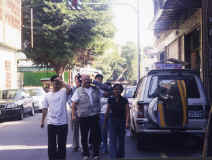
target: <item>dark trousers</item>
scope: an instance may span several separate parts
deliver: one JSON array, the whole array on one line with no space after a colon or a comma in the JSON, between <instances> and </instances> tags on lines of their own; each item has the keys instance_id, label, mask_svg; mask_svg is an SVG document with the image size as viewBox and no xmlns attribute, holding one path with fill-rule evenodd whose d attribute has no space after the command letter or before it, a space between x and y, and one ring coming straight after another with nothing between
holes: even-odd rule
<instances>
[{"instance_id":1,"label":"dark trousers","mask_svg":"<svg viewBox=\"0 0 212 160\"><path fill-rule=\"evenodd\" d=\"M49 160L55 160L56 158L60 158L62 159L66 157L66 146L68 130L68 125L53 125L49 124L48 127L48 152Z\"/></svg>"},{"instance_id":2,"label":"dark trousers","mask_svg":"<svg viewBox=\"0 0 212 160\"><path fill-rule=\"evenodd\" d=\"M88 141L89 134L88 134L90 131L90 140L93 147L93 156L95 156L99 155L99 151L101 140L101 133L99 123L99 116L95 115L96 116L91 116L87 117L79 118L80 128L81 138L81 142L83 151L83 155L85 156L89 156Z\"/></svg>"},{"instance_id":3,"label":"dark trousers","mask_svg":"<svg viewBox=\"0 0 212 160\"><path fill-rule=\"evenodd\" d=\"M110 155L111 159L117 159L124 158L125 156L125 124L126 124L125 120L122 120L118 118L110 118L109 120L109 124L110 130L109 128L110 138Z\"/></svg>"}]
</instances>

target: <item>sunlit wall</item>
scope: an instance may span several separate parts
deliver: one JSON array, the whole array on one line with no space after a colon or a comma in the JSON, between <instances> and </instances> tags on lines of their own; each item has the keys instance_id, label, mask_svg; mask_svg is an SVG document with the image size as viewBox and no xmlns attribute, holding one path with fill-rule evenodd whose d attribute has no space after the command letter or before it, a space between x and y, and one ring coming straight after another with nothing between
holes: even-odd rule
<instances>
[{"instance_id":1,"label":"sunlit wall","mask_svg":"<svg viewBox=\"0 0 212 160\"><path fill-rule=\"evenodd\" d=\"M17 68L16 55L18 50L21 49L21 0L0 0L0 89L12 88L16 88L17 86Z\"/></svg>"}]
</instances>

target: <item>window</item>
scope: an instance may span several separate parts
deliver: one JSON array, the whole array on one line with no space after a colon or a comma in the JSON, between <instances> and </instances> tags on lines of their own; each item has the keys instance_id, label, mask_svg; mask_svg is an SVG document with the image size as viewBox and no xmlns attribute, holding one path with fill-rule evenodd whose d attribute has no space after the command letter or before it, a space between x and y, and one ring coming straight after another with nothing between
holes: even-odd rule
<instances>
[{"instance_id":1,"label":"window","mask_svg":"<svg viewBox=\"0 0 212 160\"><path fill-rule=\"evenodd\" d=\"M149 97L153 97L153 95L156 91L158 87L158 76L153 76L150 82L150 86L149 93L148 92Z\"/></svg>"},{"instance_id":2,"label":"window","mask_svg":"<svg viewBox=\"0 0 212 160\"><path fill-rule=\"evenodd\" d=\"M153 76L150 83L150 88L148 94L149 97L153 97L155 93L159 91L159 94L162 91L167 92L164 90L168 89L167 90L177 85L177 80L181 80L185 82L185 83L187 98L200 98L200 94L199 91L195 78L192 76ZM163 88L163 90L160 89Z\"/></svg>"},{"instance_id":3,"label":"window","mask_svg":"<svg viewBox=\"0 0 212 160\"><path fill-rule=\"evenodd\" d=\"M142 78L142 79L139 84L138 88L136 90L136 98L141 98L143 92L143 88L145 80L145 78Z\"/></svg>"}]
</instances>

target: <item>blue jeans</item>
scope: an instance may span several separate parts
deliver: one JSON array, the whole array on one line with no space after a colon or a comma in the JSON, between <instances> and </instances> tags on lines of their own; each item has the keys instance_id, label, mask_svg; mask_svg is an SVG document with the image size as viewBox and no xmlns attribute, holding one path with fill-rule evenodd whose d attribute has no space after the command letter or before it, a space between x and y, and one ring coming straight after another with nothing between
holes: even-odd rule
<instances>
[{"instance_id":1,"label":"blue jeans","mask_svg":"<svg viewBox=\"0 0 212 160\"><path fill-rule=\"evenodd\" d=\"M108 131L108 124L107 122L104 130L104 126L103 128L104 124L105 114L101 113L100 116L100 120L101 134L101 140L103 145L102 150L103 152L107 152L107 138L108 136L107 137L108 133L107 135Z\"/></svg>"},{"instance_id":2,"label":"blue jeans","mask_svg":"<svg viewBox=\"0 0 212 160\"><path fill-rule=\"evenodd\" d=\"M124 158L125 156L125 120L120 119L116 118L110 118L109 121L110 143L110 155L111 159Z\"/></svg>"}]
</instances>

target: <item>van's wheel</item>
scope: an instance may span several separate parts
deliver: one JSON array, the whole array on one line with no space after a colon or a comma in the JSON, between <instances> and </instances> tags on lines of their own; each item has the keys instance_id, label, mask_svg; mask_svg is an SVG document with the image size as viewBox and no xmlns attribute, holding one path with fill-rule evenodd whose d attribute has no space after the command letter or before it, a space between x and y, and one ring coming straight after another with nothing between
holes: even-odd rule
<instances>
[{"instance_id":1,"label":"van's wheel","mask_svg":"<svg viewBox=\"0 0 212 160\"><path fill-rule=\"evenodd\" d=\"M139 151L147 149L147 144L144 142L146 142L146 138L147 138L145 134L143 133L137 133L136 136L136 147L138 151Z\"/></svg>"},{"instance_id":2,"label":"van's wheel","mask_svg":"<svg viewBox=\"0 0 212 160\"><path fill-rule=\"evenodd\" d=\"M130 137L135 137L135 132L132 128L131 126L130 128Z\"/></svg>"},{"instance_id":3,"label":"van's wheel","mask_svg":"<svg viewBox=\"0 0 212 160\"><path fill-rule=\"evenodd\" d=\"M131 123L130 128L130 136L134 138L135 136L136 138L136 134L134 129L133 128ZM133 123L133 125L134 125L134 124Z\"/></svg>"},{"instance_id":4,"label":"van's wheel","mask_svg":"<svg viewBox=\"0 0 212 160\"><path fill-rule=\"evenodd\" d=\"M142 145L141 135L140 134L136 134L136 149L139 151L143 150L142 149L142 147L143 143Z\"/></svg>"}]
</instances>

